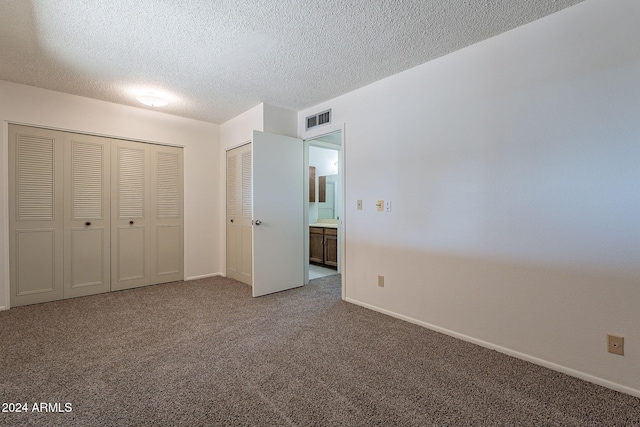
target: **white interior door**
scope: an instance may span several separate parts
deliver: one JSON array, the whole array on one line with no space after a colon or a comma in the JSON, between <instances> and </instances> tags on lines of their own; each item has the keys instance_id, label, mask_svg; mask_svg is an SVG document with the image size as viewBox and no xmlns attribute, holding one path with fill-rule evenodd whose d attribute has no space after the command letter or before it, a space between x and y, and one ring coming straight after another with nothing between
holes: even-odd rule
<instances>
[{"instance_id":1,"label":"white interior door","mask_svg":"<svg viewBox=\"0 0 640 427\"><path fill-rule=\"evenodd\" d=\"M304 250L303 183L303 143L300 139L254 131L252 147L253 215L253 297L260 296L301 286L304 284Z\"/></svg>"}]
</instances>

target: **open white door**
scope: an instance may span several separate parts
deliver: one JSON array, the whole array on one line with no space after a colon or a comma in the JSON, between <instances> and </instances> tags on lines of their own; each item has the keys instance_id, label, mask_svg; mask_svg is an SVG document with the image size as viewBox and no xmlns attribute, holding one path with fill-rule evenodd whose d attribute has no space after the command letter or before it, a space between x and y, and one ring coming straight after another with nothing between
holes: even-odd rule
<instances>
[{"instance_id":1,"label":"open white door","mask_svg":"<svg viewBox=\"0 0 640 427\"><path fill-rule=\"evenodd\" d=\"M304 258L303 177L303 143L300 139L254 131L252 145L253 170L252 176L253 188L253 296L255 297L298 287L304 285Z\"/></svg>"}]
</instances>

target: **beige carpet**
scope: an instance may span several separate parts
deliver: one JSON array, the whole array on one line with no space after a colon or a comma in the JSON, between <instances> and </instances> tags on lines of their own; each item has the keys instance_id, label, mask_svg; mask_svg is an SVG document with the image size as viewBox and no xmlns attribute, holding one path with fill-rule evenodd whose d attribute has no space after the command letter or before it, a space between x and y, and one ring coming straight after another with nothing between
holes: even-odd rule
<instances>
[{"instance_id":1,"label":"beige carpet","mask_svg":"<svg viewBox=\"0 0 640 427\"><path fill-rule=\"evenodd\" d=\"M338 275L314 280L309 286L256 299L251 297L250 288L233 280L218 278L162 285L0 311L0 402L28 404L27 413L0 413L0 426L87 426L374 426L619 426L640 425L640 400L341 301ZM42 402L51 412L34 412L33 404Z\"/></svg>"}]
</instances>

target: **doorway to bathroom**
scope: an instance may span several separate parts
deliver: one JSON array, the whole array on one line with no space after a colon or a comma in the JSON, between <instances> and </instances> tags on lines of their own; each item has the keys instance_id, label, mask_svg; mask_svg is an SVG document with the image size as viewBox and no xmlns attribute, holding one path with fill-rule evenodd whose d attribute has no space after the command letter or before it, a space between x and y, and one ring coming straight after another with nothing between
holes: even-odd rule
<instances>
[{"instance_id":1,"label":"doorway to bathroom","mask_svg":"<svg viewBox=\"0 0 640 427\"><path fill-rule=\"evenodd\" d=\"M336 274L344 274L344 225L344 206L343 131L339 130L305 140L305 153L308 172L308 188L305 206L305 219L308 231L305 233L307 260L305 267L307 281ZM344 297L344 276L342 279Z\"/></svg>"}]
</instances>

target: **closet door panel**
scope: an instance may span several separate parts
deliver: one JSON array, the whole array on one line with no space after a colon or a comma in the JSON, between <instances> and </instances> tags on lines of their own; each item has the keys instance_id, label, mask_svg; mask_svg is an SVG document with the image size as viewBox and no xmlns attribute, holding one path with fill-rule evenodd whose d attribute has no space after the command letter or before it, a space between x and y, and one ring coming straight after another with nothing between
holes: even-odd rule
<instances>
[{"instance_id":1,"label":"closet door panel","mask_svg":"<svg viewBox=\"0 0 640 427\"><path fill-rule=\"evenodd\" d=\"M226 196L226 223L227 249L226 276L250 285L253 285L253 269L252 260L253 256L252 245L252 169L251 144L247 144L226 152L227 171Z\"/></svg>"},{"instance_id":2,"label":"closet door panel","mask_svg":"<svg viewBox=\"0 0 640 427\"><path fill-rule=\"evenodd\" d=\"M154 272L155 278L154 283L162 283L166 281L182 280L181 243L181 231L179 226L165 225L157 225L154 230L155 232L155 241L156 241L154 258L155 264ZM170 278L176 275L178 275L174 278Z\"/></svg>"},{"instance_id":3,"label":"closet door panel","mask_svg":"<svg viewBox=\"0 0 640 427\"><path fill-rule=\"evenodd\" d=\"M134 226L126 226L118 226L117 233L117 246L115 247L117 254L117 260L118 282L130 282L139 280L143 280L148 277L146 265L147 251L147 239L145 227L140 225ZM134 286L123 284L124 288Z\"/></svg>"},{"instance_id":4,"label":"closet door panel","mask_svg":"<svg viewBox=\"0 0 640 427\"><path fill-rule=\"evenodd\" d=\"M184 276L183 269L184 260L183 235L183 148L153 145L151 149L151 246L151 284L183 280Z\"/></svg>"},{"instance_id":5,"label":"closet door panel","mask_svg":"<svg viewBox=\"0 0 640 427\"><path fill-rule=\"evenodd\" d=\"M49 130L15 125L9 125L9 213L10 277L11 306L17 306L61 299L63 295L63 133Z\"/></svg>"},{"instance_id":6,"label":"closet door panel","mask_svg":"<svg viewBox=\"0 0 640 427\"><path fill-rule=\"evenodd\" d=\"M146 144L119 140L112 140L111 149L111 165L112 169L111 182L111 290L119 290L143 286L150 284L150 244L149 231L150 223L149 219L150 213L150 146Z\"/></svg>"},{"instance_id":7,"label":"closet door panel","mask_svg":"<svg viewBox=\"0 0 640 427\"><path fill-rule=\"evenodd\" d=\"M78 134L66 133L65 138L65 258L64 298L69 298L107 292L110 288L110 139Z\"/></svg>"},{"instance_id":8,"label":"closet door panel","mask_svg":"<svg viewBox=\"0 0 640 427\"><path fill-rule=\"evenodd\" d=\"M43 294L59 295L56 283L56 229L32 229L30 230L17 230L15 234L16 238L15 247L15 257L16 289L15 296L22 297L37 296ZM49 297L43 300L48 301ZM18 303L13 305L22 305Z\"/></svg>"},{"instance_id":9,"label":"closet door panel","mask_svg":"<svg viewBox=\"0 0 640 427\"><path fill-rule=\"evenodd\" d=\"M238 191L239 181L238 176L239 170L239 150L236 149L226 152L226 243L226 276L232 278L239 280L240 268L238 263L242 260L238 253L241 246L241 242L239 238L240 228L240 209L238 205L241 196Z\"/></svg>"},{"instance_id":10,"label":"closet door panel","mask_svg":"<svg viewBox=\"0 0 640 427\"><path fill-rule=\"evenodd\" d=\"M70 231L70 238L68 242L70 249L70 258L69 283L69 288L65 288L65 298L69 297L92 294L110 291L109 273L110 267L108 262L109 256L108 243L109 239L105 237L105 229L102 227L98 229L72 228ZM85 289L85 292L75 292L79 289Z\"/></svg>"}]
</instances>

